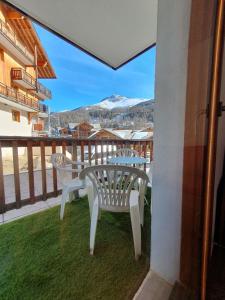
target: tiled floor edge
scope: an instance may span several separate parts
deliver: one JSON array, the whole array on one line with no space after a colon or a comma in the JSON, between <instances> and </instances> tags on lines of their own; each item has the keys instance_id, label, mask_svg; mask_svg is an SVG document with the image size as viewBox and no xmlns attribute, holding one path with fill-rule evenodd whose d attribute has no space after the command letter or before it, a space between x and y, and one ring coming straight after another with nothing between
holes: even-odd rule
<instances>
[{"instance_id":1,"label":"tiled floor edge","mask_svg":"<svg viewBox=\"0 0 225 300\"><path fill-rule=\"evenodd\" d=\"M134 300L168 300L170 295L170 293L172 290L173 285L171 284L161 277L156 273L150 269L144 280L135 295L133 299ZM156 289L155 290L153 286L156 279L158 282L158 284ZM164 294L162 291L163 289L165 292Z\"/></svg>"},{"instance_id":2,"label":"tiled floor edge","mask_svg":"<svg viewBox=\"0 0 225 300\"><path fill-rule=\"evenodd\" d=\"M9 210L3 214L2 213L2 218L0 222L0 226L1 225L20 219L25 217L54 207L60 205L60 200L57 196L57 198L51 198L45 201L39 201L32 205L26 205L18 209ZM51 202L47 201L50 200ZM11 216L8 215L12 214L11 215ZM36 208L35 206L36 204Z\"/></svg>"}]
</instances>

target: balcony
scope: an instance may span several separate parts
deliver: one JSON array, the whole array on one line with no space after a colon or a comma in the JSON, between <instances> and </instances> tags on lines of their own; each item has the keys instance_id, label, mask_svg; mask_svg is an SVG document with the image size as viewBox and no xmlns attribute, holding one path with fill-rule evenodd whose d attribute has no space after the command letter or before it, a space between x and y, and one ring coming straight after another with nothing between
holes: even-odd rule
<instances>
[{"instance_id":1,"label":"balcony","mask_svg":"<svg viewBox=\"0 0 225 300\"><path fill-rule=\"evenodd\" d=\"M126 146L136 150L150 161L152 153L152 146L151 141L127 141L110 140L94 141L54 138L0 137L0 156L0 216L4 212L4 218L0 227L1 246L0 257L8 256L7 267L3 269L0 277L7 278L7 283L0 293L1 299L2 293L25 297L32 300L34 293L38 293L41 285L41 298L82 299L87 295L87 299L119 299L131 299L137 290L149 267L150 205L145 208L145 220L142 237L142 258L136 262L134 256L132 234L129 215L125 213L117 214L103 212L98 226L95 256L90 256L88 251L90 218L87 198L84 194L80 194L80 199L66 205L64 221L59 220L59 209L61 186L58 180L56 171L51 167L50 156L52 152L60 151L72 156L74 160L88 161L91 165L106 163L118 148ZM7 165L4 154L11 151L11 166ZM29 282L29 289L27 289L27 278L31 278ZM40 212L27 217L22 217L35 212ZM146 200L150 202L150 196L148 192ZM94 159L91 158L93 153L97 154ZM85 159L84 152L89 153ZM146 163L143 169L149 168ZM13 219L12 223L4 224ZM116 281L116 285L111 284Z\"/></svg>"},{"instance_id":2,"label":"balcony","mask_svg":"<svg viewBox=\"0 0 225 300\"><path fill-rule=\"evenodd\" d=\"M14 31L8 28L8 26L1 19L0 22L0 45L5 49L11 53L15 58L25 65L33 65L34 63L34 57L27 49L18 39Z\"/></svg>"},{"instance_id":3,"label":"balcony","mask_svg":"<svg viewBox=\"0 0 225 300\"><path fill-rule=\"evenodd\" d=\"M54 196L58 196L61 192L61 186L55 171L50 163L50 154L56 152L61 152L65 153L74 160L85 162L89 162L91 165L106 164L119 148L124 147L128 147L137 151L139 155L147 159L147 163L143 165L143 171L148 170L149 164L152 160L153 150L153 140L113 140L109 139L95 140L64 138L12 137L0 137L0 151L9 153L13 150L12 165L4 170L2 174L0 171L0 191L5 191L3 196L0 192L0 203L3 203L2 211L6 211L15 208L44 199ZM13 183L8 186L4 185L3 175L12 174L12 180L15 176L17 184L19 185L15 187L14 194L12 190ZM20 164L21 170L17 168L13 161L21 160ZM22 148L25 154L19 157L18 153L21 153ZM0 154L0 167L3 162ZM33 180L37 176L39 180ZM26 177L24 171L27 170ZM40 165L37 158L39 157ZM23 174L19 173L23 170Z\"/></svg>"},{"instance_id":4,"label":"balcony","mask_svg":"<svg viewBox=\"0 0 225 300\"><path fill-rule=\"evenodd\" d=\"M17 108L23 110L30 112L34 112L37 111L37 112L46 114L47 111L48 113L48 107L45 105L39 103L39 101L35 100L32 98L23 94L12 88L7 86L4 84L0 82L0 102Z\"/></svg>"},{"instance_id":5,"label":"balcony","mask_svg":"<svg viewBox=\"0 0 225 300\"><path fill-rule=\"evenodd\" d=\"M39 115L38 113L39 117L43 118L47 118L49 114L49 110L47 105L40 103L39 104Z\"/></svg>"},{"instance_id":6,"label":"balcony","mask_svg":"<svg viewBox=\"0 0 225 300\"><path fill-rule=\"evenodd\" d=\"M11 71L11 78L13 83L18 85L24 88L32 90L32 93L39 97L39 98L43 100L46 99L51 99L52 95L51 96L51 91L49 90L45 87L39 82L24 70L21 68L12 68Z\"/></svg>"}]
</instances>

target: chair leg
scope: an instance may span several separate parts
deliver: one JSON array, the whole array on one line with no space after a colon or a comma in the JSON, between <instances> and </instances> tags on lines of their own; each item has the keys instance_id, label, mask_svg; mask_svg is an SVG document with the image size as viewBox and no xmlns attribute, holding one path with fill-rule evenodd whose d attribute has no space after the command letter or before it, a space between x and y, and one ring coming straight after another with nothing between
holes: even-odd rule
<instances>
[{"instance_id":1,"label":"chair leg","mask_svg":"<svg viewBox=\"0 0 225 300\"><path fill-rule=\"evenodd\" d=\"M92 217L92 213L94 198L94 193L92 185L87 185L86 190L87 188L87 193L88 197L89 207L90 217Z\"/></svg>"},{"instance_id":2,"label":"chair leg","mask_svg":"<svg viewBox=\"0 0 225 300\"><path fill-rule=\"evenodd\" d=\"M93 206L91 220L90 237L90 254L93 255L94 253L95 240L97 225L99 210L98 204L96 201Z\"/></svg>"},{"instance_id":3,"label":"chair leg","mask_svg":"<svg viewBox=\"0 0 225 300\"><path fill-rule=\"evenodd\" d=\"M143 227L144 223L144 198L142 202L140 199L140 222Z\"/></svg>"},{"instance_id":4,"label":"chair leg","mask_svg":"<svg viewBox=\"0 0 225 300\"><path fill-rule=\"evenodd\" d=\"M131 221L133 236L134 245L135 255L135 259L138 260L138 259L141 254L141 231L140 214L138 205L136 205L130 207L130 213Z\"/></svg>"},{"instance_id":5,"label":"chair leg","mask_svg":"<svg viewBox=\"0 0 225 300\"><path fill-rule=\"evenodd\" d=\"M140 216L140 220L142 227L144 224L144 213L145 197L145 188L140 181L139 185L140 183L139 190L139 195L140 193L139 200Z\"/></svg>"},{"instance_id":6,"label":"chair leg","mask_svg":"<svg viewBox=\"0 0 225 300\"><path fill-rule=\"evenodd\" d=\"M62 195L61 204L60 215L60 219L63 220L64 215L64 211L66 202L68 195L68 194L67 190L63 190Z\"/></svg>"}]
</instances>

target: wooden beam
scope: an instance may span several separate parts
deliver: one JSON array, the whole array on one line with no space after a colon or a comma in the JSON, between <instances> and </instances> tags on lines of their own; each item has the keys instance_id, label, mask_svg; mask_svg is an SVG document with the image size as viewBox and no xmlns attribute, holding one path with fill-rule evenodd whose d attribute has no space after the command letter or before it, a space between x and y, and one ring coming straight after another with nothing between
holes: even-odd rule
<instances>
[{"instance_id":1,"label":"wooden beam","mask_svg":"<svg viewBox=\"0 0 225 300\"><path fill-rule=\"evenodd\" d=\"M45 60L38 60L37 62L37 66L40 67L46 67L48 64L49 63Z\"/></svg>"},{"instance_id":2,"label":"wooden beam","mask_svg":"<svg viewBox=\"0 0 225 300\"><path fill-rule=\"evenodd\" d=\"M10 20L23 19L24 19L24 16L18 12L16 11L8 11L6 15L6 19Z\"/></svg>"}]
</instances>

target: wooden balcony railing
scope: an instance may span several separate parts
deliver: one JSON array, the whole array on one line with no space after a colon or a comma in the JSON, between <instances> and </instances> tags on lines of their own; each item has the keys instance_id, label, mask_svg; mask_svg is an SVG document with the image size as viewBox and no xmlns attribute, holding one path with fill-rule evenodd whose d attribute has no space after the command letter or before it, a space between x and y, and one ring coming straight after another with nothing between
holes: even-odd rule
<instances>
[{"instance_id":1,"label":"wooden balcony railing","mask_svg":"<svg viewBox=\"0 0 225 300\"><path fill-rule=\"evenodd\" d=\"M36 87L38 91L38 92L44 95L46 99L51 99L52 97L51 91L44 86L23 69L21 68L12 68L11 71L11 79L14 80L21 80L30 85L31 85L35 93Z\"/></svg>"},{"instance_id":2,"label":"wooden balcony railing","mask_svg":"<svg viewBox=\"0 0 225 300\"><path fill-rule=\"evenodd\" d=\"M48 89L38 81L37 83L37 87L38 91L46 96L46 99L50 99L52 98L52 94L50 90Z\"/></svg>"},{"instance_id":3,"label":"wooden balcony railing","mask_svg":"<svg viewBox=\"0 0 225 300\"><path fill-rule=\"evenodd\" d=\"M21 68L12 68L11 71L11 79L14 80L22 80L30 85L35 89L36 85L36 80L31 75Z\"/></svg>"},{"instance_id":4,"label":"wooden balcony railing","mask_svg":"<svg viewBox=\"0 0 225 300\"><path fill-rule=\"evenodd\" d=\"M36 131L43 131L44 127L43 124L37 123L38 124L33 124L33 130Z\"/></svg>"},{"instance_id":5,"label":"wooden balcony railing","mask_svg":"<svg viewBox=\"0 0 225 300\"><path fill-rule=\"evenodd\" d=\"M17 137L0 137L0 214L11 209L20 207L27 204L31 204L41 200L45 200L50 197L55 197L61 193L60 183L57 178L56 170L52 168L50 161L50 156L52 153L59 152L65 153L74 160L90 162L90 165L106 164L109 158L115 155L115 151L122 147L129 147L138 151L139 155L146 158L148 163L143 166L144 171L152 159L153 151L153 140L138 141L130 140L85 140L69 138ZM11 172L9 171L10 166L5 164L11 160ZM7 156L7 160L4 160L5 156Z\"/></svg>"},{"instance_id":6,"label":"wooden balcony railing","mask_svg":"<svg viewBox=\"0 0 225 300\"><path fill-rule=\"evenodd\" d=\"M7 25L1 19L0 21L0 33L12 43L12 45L16 48L25 56L32 62L34 62L34 57L27 49L18 39L15 32L13 30L9 29Z\"/></svg>"},{"instance_id":7,"label":"wooden balcony railing","mask_svg":"<svg viewBox=\"0 0 225 300\"><path fill-rule=\"evenodd\" d=\"M40 112L48 114L49 112L48 106L44 104L40 103L39 104L39 110Z\"/></svg>"},{"instance_id":8,"label":"wooden balcony railing","mask_svg":"<svg viewBox=\"0 0 225 300\"><path fill-rule=\"evenodd\" d=\"M47 106L40 103L38 102L40 101L35 100L32 98L24 94L19 92L13 88L9 87L4 84L0 82L0 96L2 95L6 97L11 101L13 101L20 104L25 105L37 111L46 112L44 113L48 112L48 108Z\"/></svg>"}]
</instances>

